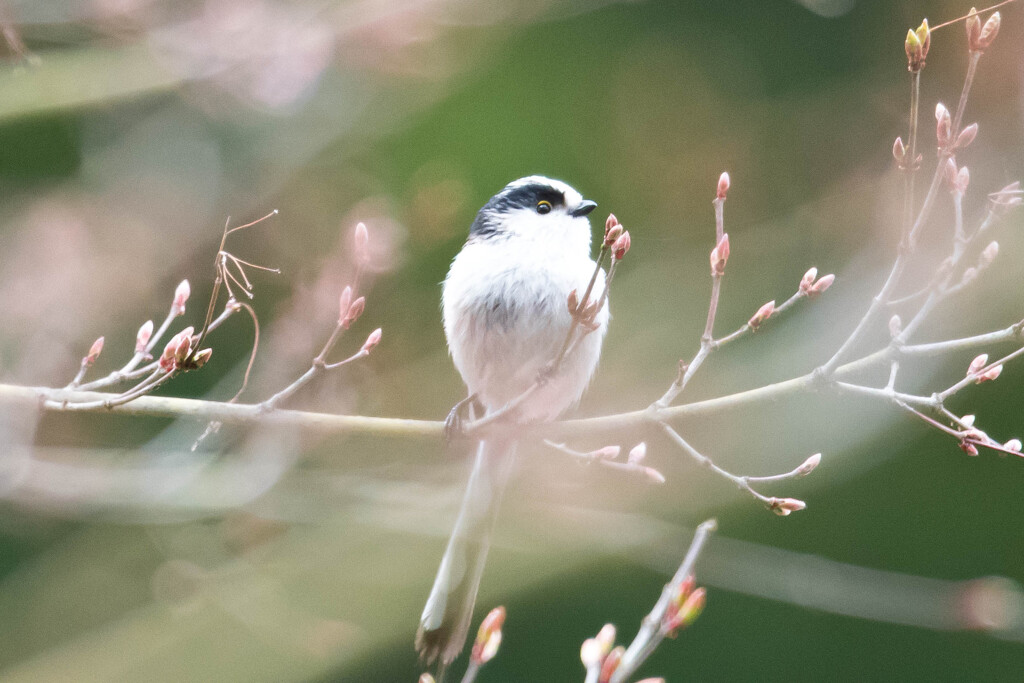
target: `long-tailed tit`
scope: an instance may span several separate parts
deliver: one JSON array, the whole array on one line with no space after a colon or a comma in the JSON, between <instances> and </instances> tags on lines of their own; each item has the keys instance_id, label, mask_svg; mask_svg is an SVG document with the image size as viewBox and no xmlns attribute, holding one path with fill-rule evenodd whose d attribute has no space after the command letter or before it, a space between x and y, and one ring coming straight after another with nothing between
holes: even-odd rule
<instances>
[{"instance_id":1,"label":"long-tailed tit","mask_svg":"<svg viewBox=\"0 0 1024 683\"><path fill-rule=\"evenodd\" d=\"M538 175L511 182L483 206L472 225L467 241L453 262L443 287L443 319L449 350L471 396L475 395L487 412L497 411L535 384L559 353L572 323L566 300L572 290L583 293L597 266L591 258L591 227L587 215L597 206L565 183ZM464 646L501 494L509 477L516 446L514 439L481 440L460 511L423 614L415 647L428 664L439 658L442 669L455 659ZM607 303L596 315L597 330L583 337L547 380L516 409L516 419L523 421L551 420L579 400L597 365L608 319ZM594 286L595 295L604 291L603 271Z\"/></svg>"}]
</instances>

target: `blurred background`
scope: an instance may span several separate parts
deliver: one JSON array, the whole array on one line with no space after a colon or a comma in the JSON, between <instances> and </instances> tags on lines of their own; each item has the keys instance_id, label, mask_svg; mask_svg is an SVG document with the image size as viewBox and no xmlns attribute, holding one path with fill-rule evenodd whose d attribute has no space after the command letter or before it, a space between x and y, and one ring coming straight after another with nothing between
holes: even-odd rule
<instances>
[{"instance_id":1,"label":"blurred background","mask_svg":"<svg viewBox=\"0 0 1024 683\"><path fill-rule=\"evenodd\" d=\"M447 354L439 317L439 285L479 206L514 177L540 173L564 179L599 203L595 226L612 210L633 233L633 248L618 276L602 366L577 415L639 410L661 395L697 346L706 310L714 185L723 169L733 175L725 222L733 245L716 332L735 330L767 299L785 300L810 265L839 276L830 292L710 359L682 399L714 396L802 374L826 359L852 328L887 272L897 241L902 182L889 154L894 136L905 135L908 88L903 36L927 16L933 25L966 13L965 1L759 0L726 3L557 0L188 0L4 0L0 9L5 38L0 88L0 381L10 384L64 386L96 336L107 340L91 378L118 368L130 357L139 324L164 317L178 281L189 278L194 296L178 326L201 323L222 226L281 212L228 243L237 256L283 272L253 274L261 343L245 401L261 401L303 373L335 325L338 293L353 276L351 233L358 220L369 225L372 257L365 314L335 352L351 355L373 328L383 327L383 342L367 360L322 377L291 400L289 408L440 420L464 392ZM648 461L668 478L662 486L576 463L553 451L527 452L506 501L476 610L507 605L504 645L480 681L582 681L578 645L610 620L627 642L680 561L697 522L717 515L720 529L697 568L709 605L695 626L659 649L641 673L677 680L1020 680L1024 669L1024 461L987 452L968 458L950 438L884 405L821 393L680 423L689 440L729 470L758 475L787 471L820 450L824 463L808 478L763 489L808 501L808 511L777 518L652 433L616 434L623 448L648 440ZM200 422L45 413L5 404L0 415L0 679L12 681L414 681L419 673L411 641L469 470L466 450L430 441L328 438L279 430L223 429L192 453ZM984 212L985 194L1024 176L1024 5L1010 4L995 46L983 57L964 122L979 121L979 139L957 160L972 170L965 210L972 226ZM1019 212L996 227L1001 257L970 291L948 303L916 337L922 342L1003 328L1024 317L1018 261L1024 250ZM226 401L237 390L253 338L252 324L239 315L210 337L214 359L159 393ZM955 106L967 61L963 25L936 31L923 77L921 117L925 175L934 157L933 109L937 99ZM1021 367L1010 366L997 382L963 391L951 406L1000 440L1023 435ZM959 380L974 352L904 365L899 387L929 393ZM951 236L950 201L942 192L924 246L941 255Z\"/></svg>"}]
</instances>

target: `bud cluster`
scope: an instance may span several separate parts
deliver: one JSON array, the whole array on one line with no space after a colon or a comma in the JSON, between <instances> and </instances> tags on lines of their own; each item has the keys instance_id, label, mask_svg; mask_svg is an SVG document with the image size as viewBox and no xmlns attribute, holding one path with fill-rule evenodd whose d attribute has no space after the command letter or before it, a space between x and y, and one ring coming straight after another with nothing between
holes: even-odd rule
<instances>
[{"instance_id":1,"label":"bud cluster","mask_svg":"<svg viewBox=\"0 0 1024 683\"><path fill-rule=\"evenodd\" d=\"M972 6L965 23L969 50L973 52L982 52L990 46L996 37L1000 28L1001 18L999 11L993 13L986 22L982 25L976 9Z\"/></svg>"},{"instance_id":2,"label":"bud cluster","mask_svg":"<svg viewBox=\"0 0 1024 683\"><path fill-rule=\"evenodd\" d=\"M926 18L916 30L909 29L905 41L905 49L908 62L908 70L914 73L921 71L925 67L925 62L930 46L930 32Z\"/></svg>"},{"instance_id":3,"label":"bud cluster","mask_svg":"<svg viewBox=\"0 0 1024 683\"><path fill-rule=\"evenodd\" d=\"M695 580L692 575L685 578L674 590L661 624L661 630L666 636L674 638L678 632L692 625L700 615L706 603L706 589L702 587L696 587Z\"/></svg>"},{"instance_id":4,"label":"bud cluster","mask_svg":"<svg viewBox=\"0 0 1024 683\"><path fill-rule=\"evenodd\" d=\"M809 297L814 297L826 291L834 282L835 278L835 274L828 274L817 279L818 268L812 267L803 276L799 284L799 291L805 294Z\"/></svg>"}]
</instances>

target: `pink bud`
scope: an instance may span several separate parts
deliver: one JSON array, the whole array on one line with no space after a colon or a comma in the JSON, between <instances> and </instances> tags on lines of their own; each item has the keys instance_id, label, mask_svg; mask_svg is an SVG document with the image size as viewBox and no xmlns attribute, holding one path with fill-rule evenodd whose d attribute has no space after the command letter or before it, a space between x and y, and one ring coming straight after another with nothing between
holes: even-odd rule
<instances>
[{"instance_id":1,"label":"pink bud","mask_svg":"<svg viewBox=\"0 0 1024 683\"><path fill-rule=\"evenodd\" d=\"M748 321L748 325L755 330L775 312L775 301L773 300L762 305L758 310Z\"/></svg>"},{"instance_id":2,"label":"pink bud","mask_svg":"<svg viewBox=\"0 0 1024 683\"><path fill-rule=\"evenodd\" d=\"M800 282L799 286L799 290L803 292L807 292L816 279L818 271L816 267L812 267L805 273Z\"/></svg>"},{"instance_id":3,"label":"pink bud","mask_svg":"<svg viewBox=\"0 0 1024 683\"><path fill-rule=\"evenodd\" d=\"M196 369L203 367L208 362L212 355L212 348L207 348L197 352L194 356L192 361Z\"/></svg>"},{"instance_id":4,"label":"pink bud","mask_svg":"<svg viewBox=\"0 0 1024 683\"><path fill-rule=\"evenodd\" d=\"M716 246L710 253L710 259L712 275L717 276L723 275L730 251L728 234L724 234Z\"/></svg>"},{"instance_id":5,"label":"pink bud","mask_svg":"<svg viewBox=\"0 0 1024 683\"><path fill-rule=\"evenodd\" d=\"M971 456L976 456L980 453L974 444L965 440L959 441L959 447L967 454Z\"/></svg>"},{"instance_id":6,"label":"pink bud","mask_svg":"<svg viewBox=\"0 0 1024 683\"><path fill-rule=\"evenodd\" d=\"M614 646L616 635L616 629L613 624L609 623L603 626L595 638L601 649L601 657L605 656Z\"/></svg>"},{"instance_id":7,"label":"pink bud","mask_svg":"<svg viewBox=\"0 0 1024 683\"><path fill-rule=\"evenodd\" d=\"M975 374L988 364L988 355L983 353L974 358L969 365L967 373L968 376Z\"/></svg>"},{"instance_id":8,"label":"pink bud","mask_svg":"<svg viewBox=\"0 0 1024 683\"><path fill-rule=\"evenodd\" d=\"M1006 450L1018 453L1022 451L1022 443L1020 439L1014 438L1006 442L1003 446Z\"/></svg>"},{"instance_id":9,"label":"pink bud","mask_svg":"<svg viewBox=\"0 0 1024 683\"><path fill-rule=\"evenodd\" d=\"M971 428L974 424L977 417L973 414L969 414L963 416L960 420L961 424L966 428Z\"/></svg>"},{"instance_id":10,"label":"pink bud","mask_svg":"<svg viewBox=\"0 0 1024 683\"><path fill-rule=\"evenodd\" d=\"M606 232L604 243L605 246L610 247L616 242L624 230L621 225L616 224Z\"/></svg>"},{"instance_id":11,"label":"pink bud","mask_svg":"<svg viewBox=\"0 0 1024 683\"><path fill-rule=\"evenodd\" d=\"M778 515L783 516L788 516L792 512L802 510L806 508L806 503L800 500L791 498L771 498L769 501L769 508Z\"/></svg>"},{"instance_id":12,"label":"pink bud","mask_svg":"<svg viewBox=\"0 0 1024 683\"><path fill-rule=\"evenodd\" d=\"M969 171L967 167L965 166L960 168L956 178L955 187L956 191L961 194L965 193L970 181Z\"/></svg>"},{"instance_id":13,"label":"pink bud","mask_svg":"<svg viewBox=\"0 0 1024 683\"><path fill-rule=\"evenodd\" d=\"M978 42L981 32L981 23L976 10L973 6L967 16L965 24L969 49L971 51L979 51Z\"/></svg>"},{"instance_id":14,"label":"pink bud","mask_svg":"<svg viewBox=\"0 0 1024 683\"><path fill-rule=\"evenodd\" d=\"M631 464L637 464L645 459L647 452L647 446L645 442L640 442L631 449L627 457L627 462Z\"/></svg>"},{"instance_id":15,"label":"pink bud","mask_svg":"<svg viewBox=\"0 0 1024 683\"><path fill-rule=\"evenodd\" d=\"M955 144L955 148L960 149L967 147L973 142L978 132L978 123L973 123L964 128L958 136Z\"/></svg>"},{"instance_id":16,"label":"pink bud","mask_svg":"<svg viewBox=\"0 0 1024 683\"><path fill-rule=\"evenodd\" d=\"M895 314L889 319L888 327L891 337L895 338L899 336L902 330L902 322L900 316Z\"/></svg>"},{"instance_id":17,"label":"pink bud","mask_svg":"<svg viewBox=\"0 0 1024 683\"><path fill-rule=\"evenodd\" d=\"M820 464L822 456L820 452L807 458L797 469L797 476L805 476L811 472Z\"/></svg>"},{"instance_id":18,"label":"pink bud","mask_svg":"<svg viewBox=\"0 0 1024 683\"><path fill-rule=\"evenodd\" d=\"M611 460L617 458L621 452L621 447L617 445L609 445L611 446L606 446L588 453L588 456L594 459L607 459Z\"/></svg>"},{"instance_id":19,"label":"pink bud","mask_svg":"<svg viewBox=\"0 0 1024 683\"><path fill-rule=\"evenodd\" d=\"M361 348L361 351L368 353L375 347L378 345L382 337L382 328L377 328L369 335Z\"/></svg>"},{"instance_id":20,"label":"pink bud","mask_svg":"<svg viewBox=\"0 0 1024 683\"><path fill-rule=\"evenodd\" d=\"M906 152L904 144L901 137L896 137L892 150L893 157L899 164L903 164Z\"/></svg>"},{"instance_id":21,"label":"pink bud","mask_svg":"<svg viewBox=\"0 0 1024 683\"><path fill-rule=\"evenodd\" d=\"M1003 369L1003 365L1000 364L993 367L988 370L979 378L978 383L985 381L993 381L999 377Z\"/></svg>"},{"instance_id":22,"label":"pink bud","mask_svg":"<svg viewBox=\"0 0 1024 683\"><path fill-rule=\"evenodd\" d=\"M987 49L995 39L999 30L1001 22L1001 16L998 11L993 13L983 26L976 43L976 49L981 50Z\"/></svg>"},{"instance_id":23,"label":"pink bud","mask_svg":"<svg viewBox=\"0 0 1024 683\"><path fill-rule=\"evenodd\" d=\"M347 330L361 315L365 309L365 297L359 297L351 304L347 312L340 322L343 327Z\"/></svg>"},{"instance_id":24,"label":"pink bud","mask_svg":"<svg viewBox=\"0 0 1024 683\"><path fill-rule=\"evenodd\" d=\"M152 320L149 320L140 327L137 334L135 350L136 353L144 353L154 330L154 324Z\"/></svg>"},{"instance_id":25,"label":"pink bud","mask_svg":"<svg viewBox=\"0 0 1024 683\"><path fill-rule=\"evenodd\" d=\"M621 662L622 657L625 652L625 648L620 645L611 651L604 659L599 676L599 683L609 683L612 676L619 666Z\"/></svg>"},{"instance_id":26,"label":"pink bud","mask_svg":"<svg viewBox=\"0 0 1024 683\"><path fill-rule=\"evenodd\" d=\"M615 215L610 213L606 219L605 230L605 234L608 235L611 230L615 227L620 225L619 221Z\"/></svg>"},{"instance_id":27,"label":"pink bud","mask_svg":"<svg viewBox=\"0 0 1024 683\"><path fill-rule=\"evenodd\" d=\"M953 158L947 158L943 166L943 178L951 190L955 190L956 186L958 169Z\"/></svg>"},{"instance_id":28,"label":"pink bud","mask_svg":"<svg viewBox=\"0 0 1024 683\"><path fill-rule=\"evenodd\" d=\"M339 324L342 324L348 314L351 304L353 293L351 286L346 286L341 293L339 301Z\"/></svg>"},{"instance_id":29,"label":"pink bud","mask_svg":"<svg viewBox=\"0 0 1024 683\"><path fill-rule=\"evenodd\" d=\"M730 187L730 177L728 172L722 172L718 181L716 192L716 198L720 200L724 200Z\"/></svg>"},{"instance_id":30,"label":"pink bud","mask_svg":"<svg viewBox=\"0 0 1024 683\"><path fill-rule=\"evenodd\" d=\"M951 136L951 118L949 112L941 102L936 105L935 116L937 123L936 131L938 144L940 148L944 148L949 144Z\"/></svg>"},{"instance_id":31,"label":"pink bud","mask_svg":"<svg viewBox=\"0 0 1024 683\"><path fill-rule=\"evenodd\" d=\"M664 484L666 480L665 476L656 469L649 467L644 467L643 472L652 483L660 484Z\"/></svg>"},{"instance_id":32,"label":"pink bud","mask_svg":"<svg viewBox=\"0 0 1024 683\"><path fill-rule=\"evenodd\" d=\"M588 638L583 643L580 650L580 658L585 668L589 669L600 665L604 655L601 644L594 638Z\"/></svg>"},{"instance_id":33,"label":"pink bud","mask_svg":"<svg viewBox=\"0 0 1024 683\"><path fill-rule=\"evenodd\" d=\"M621 260L628 251L630 247L631 243L630 235L628 231L624 231L615 241L611 247L613 256L616 260Z\"/></svg>"},{"instance_id":34,"label":"pink bud","mask_svg":"<svg viewBox=\"0 0 1024 683\"><path fill-rule=\"evenodd\" d=\"M808 295L812 297L820 294L826 291L833 283L835 279L835 274L826 274L819 279L808 289Z\"/></svg>"},{"instance_id":35,"label":"pink bud","mask_svg":"<svg viewBox=\"0 0 1024 683\"><path fill-rule=\"evenodd\" d=\"M190 294L190 285L187 279L184 279L176 288L172 304L172 310L175 315L182 315L185 311L185 306Z\"/></svg>"},{"instance_id":36,"label":"pink bud","mask_svg":"<svg viewBox=\"0 0 1024 683\"><path fill-rule=\"evenodd\" d=\"M972 266L965 269L961 279L961 284L964 285L968 284L976 278L978 274L978 269Z\"/></svg>"},{"instance_id":37,"label":"pink bud","mask_svg":"<svg viewBox=\"0 0 1024 683\"><path fill-rule=\"evenodd\" d=\"M991 241L982 252L980 258L982 264L987 266L993 262L997 256L999 251L999 245L997 241Z\"/></svg>"},{"instance_id":38,"label":"pink bud","mask_svg":"<svg viewBox=\"0 0 1024 683\"><path fill-rule=\"evenodd\" d=\"M365 263L370 260L370 253L369 249L370 241L370 232L367 228L367 224L359 222L355 226L355 233L352 240L355 250L355 260L360 263Z\"/></svg>"},{"instance_id":39,"label":"pink bud","mask_svg":"<svg viewBox=\"0 0 1024 683\"><path fill-rule=\"evenodd\" d=\"M91 346L86 357L83 359L86 365L89 366L93 365L101 353L104 345L104 337L102 336L94 341Z\"/></svg>"},{"instance_id":40,"label":"pink bud","mask_svg":"<svg viewBox=\"0 0 1024 683\"><path fill-rule=\"evenodd\" d=\"M506 612L504 607L500 606L491 610L480 625L471 653L472 660L479 664L483 664L491 660L497 652L501 641L501 629L505 620Z\"/></svg>"}]
</instances>

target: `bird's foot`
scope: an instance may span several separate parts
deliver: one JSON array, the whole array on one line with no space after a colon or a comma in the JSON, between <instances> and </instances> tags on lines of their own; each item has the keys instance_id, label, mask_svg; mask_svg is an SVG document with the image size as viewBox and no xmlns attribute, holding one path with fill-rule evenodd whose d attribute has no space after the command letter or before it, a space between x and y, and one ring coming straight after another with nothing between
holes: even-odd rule
<instances>
[{"instance_id":1,"label":"bird's foot","mask_svg":"<svg viewBox=\"0 0 1024 683\"><path fill-rule=\"evenodd\" d=\"M464 412L471 412L473 403L477 398L477 394L473 394L458 402L452 407L444 421L444 434L447 441L450 442L460 437L464 434L465 421Z\"/></svg>"}]
</instances>

